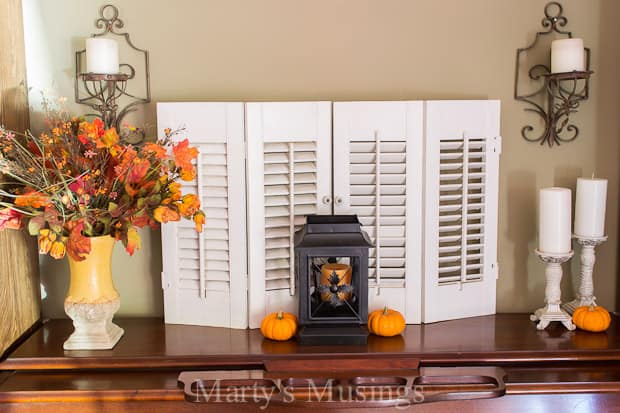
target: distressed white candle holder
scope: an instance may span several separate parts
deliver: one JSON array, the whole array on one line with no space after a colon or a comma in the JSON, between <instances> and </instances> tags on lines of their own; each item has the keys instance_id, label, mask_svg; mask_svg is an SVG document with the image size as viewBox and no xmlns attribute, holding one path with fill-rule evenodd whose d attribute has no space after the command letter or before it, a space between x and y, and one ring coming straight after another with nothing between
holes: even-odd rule
<instances>
[{"instance_id":1,"label":"distressed white candle holder","mask_svg":"<svg viewBox=\"0 0 620 413\"><path fill-rule=\"evenodd\" d=\"M573 251L563 254L553 254L542 252L536 249L535 254L546 264L545 275L546 279L545 296L545 306L537 310L530 317L530 321L538 321L537 329L542 330L546 328L550 322L557 321L561 322L567 329L572 331L576 328L572 321L571 315L561 309L561 281L563 273L561 264L569 260L574 255Z\"/></svg>"},{"instance_id":2,"label":"distressed white candle holder","mask_svg":"<svg viewBox=\"0 0 620 413\"><path fill-rule=\"evenodd\" d=\"M596 305L594 293L593 278L593 268L596 260L595 253L595 248L599 245L607 240L607 236L599 237L586 237L578 235L573 236L581 247L580 262L581 260L580 283L577 295L575 299L563 305L562 308L572 315L577 307L585 306Z\"/></svg>"}]
</instances>

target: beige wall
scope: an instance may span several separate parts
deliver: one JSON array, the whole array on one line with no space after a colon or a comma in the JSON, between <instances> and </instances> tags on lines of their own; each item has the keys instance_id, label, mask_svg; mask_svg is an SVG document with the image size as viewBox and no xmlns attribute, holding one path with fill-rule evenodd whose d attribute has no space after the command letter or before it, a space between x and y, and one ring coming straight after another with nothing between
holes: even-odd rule
<instances>
[{"instance_id":1,"label":"beige wall","mask_svg":"<svg viewBox=\"0 0 620 413\"><path fill-rule=\"evenodd\" d=\"M536 119L523 111L524 105L513 100L515 48L527 46L540 26L545 0L176 0L116 0L134 43L150 51L153 101L178 100L362 100L501 98L503 147L500 184L498 312L526 312L543 303L544 289L543 265L532 255L536 242L536 195L539 188L558 185L574 188L577 176L595 174L609 179L607 231L611 239L599 249L595 277L596 295L602 305L617 309L618 206L620 137L620 24L620 3L616 0L563 0L570 29L592 49L592 97L574 118L582 131L577 141L552 149L525 142L520 136L521 126ZM58 95L73 96L73 52L94 29L93 23L103 2L91 0L25 0L29 81L32 88L56 90ZM123 298L120 314L159 315L163 312L159 283L160 261L159 232L144 232L144 249L130 260L118 246L114 259L115 279ZM42 273L49 290L43 311L49 316L62 316L62 299L67 285L66 264L44 259ZM578 260L573 260L562 288L565 299L573 295L572 281L578 274ZM150 124L154 123L154 103L147 107L145 117Z\"/></svg>"}]
</instances>

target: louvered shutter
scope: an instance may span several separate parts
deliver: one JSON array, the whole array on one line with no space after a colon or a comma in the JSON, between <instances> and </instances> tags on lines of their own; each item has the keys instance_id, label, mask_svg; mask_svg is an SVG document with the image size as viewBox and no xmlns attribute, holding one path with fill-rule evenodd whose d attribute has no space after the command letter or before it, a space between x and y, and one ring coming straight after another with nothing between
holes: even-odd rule
<instances>
[{"instance_id":1,"label":"louvered shutter","mask_svg":"<svg viewBox=\"0 0 620 413\"><path fill-rule=\"evenodd\" d=\"M421 252L422 218L423 102L342 102L334 104L334 210L336 214L356 213L375 246L369 250L369 312L387 305L402 312L408 323L419 323L421 319Z\"/></svg>"},{"instance_id":2,"label":"louvered shutter","mask_svg":"<svg viewBox=\"0 0 620 413\"><path fill-rule=\"evenodd\" d=\"M191 145L198 147L197 176L193 182L182 182L183 193L198 193L207 219L202 233L196 233L192 222L187 220L162 225L162 244L163 266L162 280L164 291L165 321L169 323L190 324L242 328L247 328L246 239L244 142L244 107L242 103L159 103L158 108L158 129L161 135L164 128L185 128L179 139L189 138Z\"/></svg>"},{"instance_id":3,"label":"louvered shutter","mask_svg":"<svg viewBox=\"0 0 620 413\"><path fill-rule=\"evenodd\" d=\"M425 229L424 304L423 321L427 322L490 314L495 313L497 266L497 224L499 136L499 101L426 101L426 137Z\"/></svg>"},{"instance_id":4,"label":"louvered shutter","mask_svg":"<svg viewBox=\"0 0 620 413\"><path fill-rule=\"evenodd\" d=\"M297 313L296 281L294 271L294 251L293 240L294 232L303 225L307 214L331 214L331 102L279 102L275 103L246 103L246 124L248 151L248 221L249 275L249 323L251 328L259 327L261 320L266 313L281 310Z\"/></svg>"}]
</instances>

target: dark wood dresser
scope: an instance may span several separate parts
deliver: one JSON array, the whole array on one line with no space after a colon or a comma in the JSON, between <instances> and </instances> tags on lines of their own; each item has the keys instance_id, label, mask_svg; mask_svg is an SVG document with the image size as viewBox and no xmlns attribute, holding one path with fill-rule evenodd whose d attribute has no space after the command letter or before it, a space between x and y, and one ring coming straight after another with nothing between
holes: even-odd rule
<instances>
[{"instance_id":1,"label":"dark wood dresser","mask_svg":"<svg viewBox=\"0 0 620 413\"><path fill-rule=\"evenodd\" d=\"M557 324L538 332L525 314L500 314L424 325L409 325L402 336L391 338L370 337L367 346L298 346L295 341L279 343L264 339L258 330L238 330L165 324L159 319L119 319L118 324L125 329L125 335L114 350L106 351L63 351L62 344L72 330L69 319L47 321L0 363L0 412L178 412L279 411L311 406L316 411L355 411L494 412L620 412L620 324L616 315L607 333L569 332ZM426 395L448 392L459 395L432 402L432 396L406 404L394 405L384 399L354 397L314 400L274 398L272 403L221 393L221 399L195 400L185 394L179 375L204 378L199 384L208 391L219 377L227 384L254 383L251 388L273 382L274 377L287 380L278 383L299 383L322 374L352 383L358 379L356 393L380 383L394 385L393 381L416 376ZM453 373L467 380L446 383L423 379L438 373L451 377ZM503 383L477 380L480 371L495 373ZM318 382L313 393L325 391L325 385Z\"/></svg>"}]
</instances>

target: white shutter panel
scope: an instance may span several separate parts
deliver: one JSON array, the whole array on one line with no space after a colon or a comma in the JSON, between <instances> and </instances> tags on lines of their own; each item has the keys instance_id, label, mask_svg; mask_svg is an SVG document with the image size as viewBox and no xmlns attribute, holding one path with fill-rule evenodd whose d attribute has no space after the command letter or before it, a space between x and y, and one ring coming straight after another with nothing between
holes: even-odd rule
<instances>
[{"instance_id":1,"label":"white shutter panel","mask_svg":"<svg viewBox=\"0 0 620 413\"><path fill-rule=\"evenodd\" d=\"M248 151L248 188L249 286L249 324L251 328L259 327L261 319L269 312L283 310L297 313L298 302L294 269L294 253L293 240L294 232L305 223L305 214L331 214L331 109L331 102L278 102L274 103L246 103L246 123Z\"/></svg>"},{"instance_id":2,"label":"white shutter panel","mask_svg":"<svg viewBox=\"0 0 620 413\"><path fill-rule=\"evenodd\" d=\"M498 191L498 163L500 147L499 128L499 101L426 101L425 258L424 311L423 321L428 322L491 314L495 313L497 266L497 213Z\"/></svg>"},{"instance_id":3,"label":"white shutter panel","mask_svg":"<svg viewBox=\"0 0 620 413\"><path fill-rule=\"evenodd\" d=\"M343 102L334 104L334 209L336 214L357 214L365 230L376 247L369 250L369 312L387 305L402 312L408 323L419 323L421 319L421 220L422 214L423 102Z\"/></svg>"},{"instance_id":4,"label":"white shutter panel","mask_svg":"<svg viewBox=\"0 0 620 413\"><path fill-rule=\"evenodd\" d=\"M197 233L192 222L187 220L162 225L163 282L166 323L190 324L239 328L247 328L246 241L244 143L244 107L242 103L159 103L158 108L158 129L161 135L164 128L184 127L185 131L176 137L180 139L189 138L192 146L198 147L197 176L193 182L182 182L183 193L196 193L200 196L202 208L206 215L206 223L202 233Z\"/></svg>"}]
</instances>

